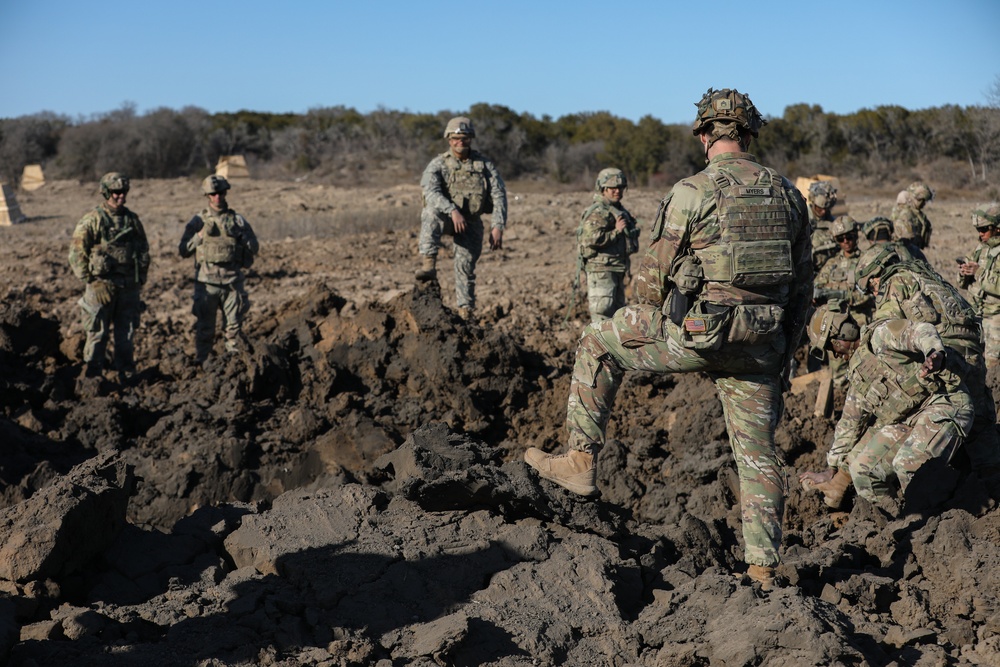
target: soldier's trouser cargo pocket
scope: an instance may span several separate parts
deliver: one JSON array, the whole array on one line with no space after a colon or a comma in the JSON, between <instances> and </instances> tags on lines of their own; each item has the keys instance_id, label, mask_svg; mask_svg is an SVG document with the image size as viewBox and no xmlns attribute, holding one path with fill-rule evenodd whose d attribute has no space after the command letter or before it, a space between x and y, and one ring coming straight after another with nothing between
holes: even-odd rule
<instances>
[{"instance_id":1,"label":"soldier's trouser cargo pocket","mask_svg":"<svg viewBox=\"0 0 1000 667\"><path fill-rule=\"evenodd\" d=\"M784 313L783 307L776 305L738 305L733 308L731 322L727 339L728 343L741 343L751 345L764 344L769 342L778 334L782 332L782 325Z\"/></svg>"}]
</instances>

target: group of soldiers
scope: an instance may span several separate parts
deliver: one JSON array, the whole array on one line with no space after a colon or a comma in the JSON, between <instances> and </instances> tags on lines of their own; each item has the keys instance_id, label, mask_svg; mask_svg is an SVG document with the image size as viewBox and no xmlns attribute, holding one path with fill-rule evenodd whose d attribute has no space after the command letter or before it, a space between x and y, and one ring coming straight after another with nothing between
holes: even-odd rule
<instances>
[{"instance_id":1,"label":"group of soldiers","mask_svg":"<svg viewBox=\"0 0 1000 667\"><path fill-rule=\"evenodd\" d=\"M113 366L121 383L126 384L135 377L134 339L142 311L141 290L146 283L151 262L147 237L139 217L125 206L131 180L121 172L111 172L101 177L99 185L103 202L83 216L75 228L69 254L69 263L76 276L85 282L85 291L79 302L85 339L83 354L83 377L100 379L106 370L109 337L114 331ZM230 353L238 351L242 340L242 325L249 306L244 273L259 252L259 243L249 223L227 205L227 194L231 186L224 177L213 175L203 180L202 192L207 199L207 206L187 223L179 247L181 258L195 257L195 275L193 313L195 317L195 363L201 366L212 352L218 311L222 312L225 350Z\"/></svg>"},{"instance_id":2,"label":"group of soldiers","mask_svg":"<svg viewBox=\"0 0 1000 667\"><path fill-rule=\"evenodd\" d=\"M948 461L963 442L973 468L983 474L1000 469L995 406L985 383L987 363L996 364L999 356L982 337L984 318L1000 334L1000 239L997 204L979 208L973 216L983 245L960 265L961 282L974 296L974 306L928 265L922 253L931 239L931 224L923 209L934 193L920 182L900 193L890 219L876 218L860 226L851 216L832 217L838 194L830 182L814 182L806 200L788 180L759 162L748 150L766 122L747 95L733 89L709 90L698 103L693 132L705 150L706 169L675 184L661 203L639 266L631 282L634 304L627 304L624 278L630 274L630 256L640 250L637 220L621 204L628 183L622 170L611 168L599 172L592 204L583 212L577 235L579 268L586 272L590 318L578 342L567 406L568 449L558 456L528 447L523 458L540 475L579 495L598 494L596 467L616 394L627 371L706 374L716 384L740 482L746 576L764 588L774 586L788 483L774 438L796 352L808 328L808 354L829 364L848 392L824 471L801 475L803 485L823 493L828 504L837 508L851 485L860 497L877 503L905 490L916 469L933 458ZM493 209L491 248L499 248L506 221L506 192L494 163L469 147L474 132L470 118L458 117L444 130L451 149L433 160L424 173L419 280L434 280L441 235L454 234L456 291L460 316L468 319L474 306L475 265L483 239L483 215ZM858 249L862 232L871 247Z\"/></svg>"}]
</instances>

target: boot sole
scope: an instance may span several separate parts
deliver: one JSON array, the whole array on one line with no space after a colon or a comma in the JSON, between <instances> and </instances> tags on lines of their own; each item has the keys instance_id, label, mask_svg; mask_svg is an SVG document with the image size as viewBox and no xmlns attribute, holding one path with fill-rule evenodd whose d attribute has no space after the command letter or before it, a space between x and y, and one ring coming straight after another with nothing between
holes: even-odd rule
<instances>
[{"instance_id":1,"label":"boot sole","mask_svg":"<svg viewBox=\"0 0 1000 667\"><path fill-rule=\"evenodd\" d=\"M581 484L566 480L553 477L538 469L539 476L552 482L578 495L589 497L597 494L599 490L595 487L588 484Z\"/></svg>"}]
</instances>

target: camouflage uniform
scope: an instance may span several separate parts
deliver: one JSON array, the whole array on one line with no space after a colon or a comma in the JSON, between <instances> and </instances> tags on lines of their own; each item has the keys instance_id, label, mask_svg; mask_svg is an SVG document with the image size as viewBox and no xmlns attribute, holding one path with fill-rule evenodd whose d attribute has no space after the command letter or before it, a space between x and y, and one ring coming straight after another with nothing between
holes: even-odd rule
<instances>
[{"instance_id":1,"label":"camouflage uniform","mask_svg":"<svg viewBox=\"0 0 1000 667\"><path fill-rule=\"evenodd\" d=\"M933 192L925 185L918 183L914 183L906 190L900 192L890 217L893 223L894 238L922 250L929 246L932 229L931 223L923 209L926 202L933 199Z\"/></svg>"},{"instance_id":2,"label":"camouflage uniform","mask_svg":"<svg viewBox=\"0 0 1000 667\"><path fill-rule=\"evenodd\" d=\"M747 563L770 566L778 562L786 480L774 441L774 432L781 413L782 375L789 341L798 339L811 290L812 272L807 215L802 197L787 180L758 164L749 153L727 153L713 157L705 170L676 184L661 204L649 246L636 276L636 294L642 304L619 309L612 319L586 326L577 351L567 411L570 448L599 450L604 444L606 423L625 370L666 373L706 372L717 386L741 483L741 500ZM678 283L684 284L695 303L672 321L676 304L689 298L679 293ZM697 266L704 277L700 285L686 284ZM746 202L751 211L737 209ZM756 222L765 218L771 225Z\"/></svg>"},{"instance_id":3,"label":"camouflage uniform","mask_svg":"<svg viewBox=\"0 0 1000 667\"><path fill-rule=\"evenodd\" d=\"M966 451L974 468L982 468L1000 465L1000 441L997 436L995 402L986 384L986 372L981 339L981 323L973 308L958 292L956 288L946 281L924 262L910 261L890 265L882 271L873 320L904 319L933 324L944 345L966 363L963 378L971 396L975 413L975 420L968 432ZM874 248L865 252L859 262L859 274L869 264L871 255L881 252Z\"/></svg>"},{"instance_id":4,"label":"camouflage uniform","mask_svg":"<svg viewBox=\"0 0 1000 667\"><path fill-rule=\"evenodd\" d=\"M972 305L982 320L985 362L987 367L1000 366L1000 264L997 260L1000 255L1000 235L995 232L993 236L980 243L967 260L978 265L974 276L959 275L960 286L967 289L972 299ZM1000 230L1000 208L995 204L990 207L982 207L974 213L973 223L984 229L988 227Z\"/></svg>"},{"instance_id":5,"label":"camouflage uniform","mask_svg":"<svg viewBox=\"0 0 1000 667\"><path fill-rule=\"evenodd\" d=\"M817 181L810 185L807 201L808 207L809 222L812 238L812 250L814 273L818 272L827 261L839 253L839 248L829 227L834 220L832 209L837 200L837 190L830 181ZM816 213L814 207L818 207L826 212L821 216Z\"/></svg>"},{"instance_id":6,"label":"camouflage uniform","mask_svg":"<svg viewBox=\"0 0 1000 667\"><path fill-rule=\"evenodd\" d=\"M840 253L827 261L817 275L814 282L814 302L816 310L812 318L822 318L825 310L833 310L850 314L852 318L860 327L869 322L874 308L874 298L855 289L855 272L861 253L858 249L849 254ZM827 360L833 380L839 387L847 384L846 361L827 354Z\"/></svg>"},{"instance_id":7,"label":"camouflage uniform","mask_svg":"<svg viewBox=\"0 0 1000 667\"><path fill-rule=\"evenodd\" d=\"M842 416L836 427L833 443L827 457L828 466L849 472L859 496L873 502L890 494L890 479L895 476L904 492L913 475L926 461L937 458L949 461L971 427L974 412L971 398L959 374L954 371L950 352L942 369L923 378L918 377L924 360L934 352L944 352L944 344L931 324L893 319L874 322L862 330L860 344L850 361L850 384Z\"/></svg>"},{"instance_id":8,"label":"camouflage uniform","mask_svg":"<svg viewBox=\"0 0 1000 667\"><path fill-rule=\"evenodd\" d=\"M250 225L244 217L225 205L224 211L207 207L187 223L178 250L182 258L195 256L195 286L192 313L196 316L195 333L196 361L202 362L209 356L214 344L217 313L221 309L223 316L223 331L226 352L235 352L239 349L243 323L250 304L245 285L244 269L251 267L259 250L259 243ZM229 189L228 183L220 177L211 176L205 179L206 185L224 183L225 190Z\"/></svg>"},{"instance_id":9,"label":"camouflage uniform","mask_svg":"<svg viewBox=\"0 0 1000 667\"><path fill-rule=\"evenodd\" d=\"M626 303L624 279L629 270L629 256L638 251L639 232L635 218L618 202L611 201L602 194L603 190L599 177L597 188L601 191L593 196L593 202L582 214L578 237L579 252L587 275L587 288L589 307L592 322L598 322L609 318ZM616 228L616 220L622 216L626 221L626 228L620 232Z\"/></svg>"},{"instance_id":10,"label":"camouflage uniform","mask_svg":"<svg viewBox=\"0 0 1000 667\"><path fill-rule=\"evenodd\" d=\"M117 208L106 201L85 215L78 223L73 234L69 256L69 263L75 275L86 282L85 292L79 303L82 313L82 323L86 336L83 354L87 375L98 376L104 367L109 328L114 328L114 365L119 372L127 375L135 372L134 353L134 336L139 324L142 305L140 298L141 287L146 283L150 259L148 242L142 223L134 212L123 206ZM129 179L113 171L101 179L102 193L107 197L108 189L129 191Z\"/></svg>"},{"instance_id":11,"label":"camouflage uniform","mask_svg":"<svg viewBox=\"0 0 1000 667\"><path fill-rule=\"evenodd\" d=\"M479 152L472 150L467 160L460 160L450 151L438 155L426 166L421 179L423 198L419 251L422 256L436 257L441 243L441 236L455 234L450 212L458 209L466 219L465 233L454 235L454 273L458 308L472 310L475 306L475 268L482 251L484 232L483 215L492 213L491 226L503 230L507 220L507 201L505 185L494 163Z\"/></svg>"}]
</instances>

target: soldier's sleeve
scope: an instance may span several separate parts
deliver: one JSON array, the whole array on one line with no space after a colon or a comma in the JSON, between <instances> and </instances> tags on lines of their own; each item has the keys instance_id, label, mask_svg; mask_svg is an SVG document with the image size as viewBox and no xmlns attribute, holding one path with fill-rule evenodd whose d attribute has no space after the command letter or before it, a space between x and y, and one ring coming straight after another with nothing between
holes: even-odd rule
<instances>
[{"instance_id":1,"label":"soldier's sleeve","mask_svg":"<svg viewBox=\"0 0 1000 667\"><path fill-rule=\"evenodd\" d=\"M900 207L893 219L893 235L896 240L911 239L914 237L914 231L912 215L908 208Z\"/></svg>"},{"instance_id":2,"label":"soldier's sleeve","mask_svg":"<svg viewBox=\"0 0 1000 667\"><path fill-rule=\"evenodd\" d=\"M634 293L639 303L662 307L672 287L670 269L674 260L689 241L691 224L704 214L704 204L699 189L687 180L681 180L662 201L651 232L650 241L645 251L636 275Z\"/></svg>"},{"instance_id":3,"label":"soldier's sleeve","mask_svg":"<svg viewBox=\"0 0 1000 667\"><path fill-rule=\"evenodd\" d=\"M195 252L200 242L196 234L203 228L204 224L202 219L199 215L195 215L186 225L178 249L180 256L186 258L191 257Z\"/></svg>"},{"instance_id":4,"label":"soldier's sleeve","mask_svg":"<svg viewBox=\"0 0 1000 667\"><path fill-rule=\"evenodd\" d=\"M448 197L445 189L444 164L442 158L438 157L432 160L425 169L420 182L423 193L424 206L439 215L449 216L457 207ZM506 206L506 200L504 200L504 209Z\"/></svg>"},{"instance_id":5,"label":"soldier's sleeve","mask_svg":"<svg viewBox=\"0 0 1000 667\"><path fill-rule=\"evenodd\" d=\"M879 293L876 297L876 308L872 320L907 319L907 315L902 303L907 299L905 280L897 274L888 284L880 285Z\"/></svg>"},{"instance_id":6,"label":"soldier's sleeve","mask_svg":"<svg viewBox=\"0 0 1000 667\"><path fill-rule=\"evenodd\" d=\"M930 323L899 319L881 321L875 325L872 331L870 342L871 349L877 354L892 351L904 353L920 353L925 358L935 351L944 351L944 346L934 326Z\"/></svg>"},{"instance_id":7,"label":"soldier's sleeve","mask_svg":"<svg viewBox=\"0 0 1000 667\"><path fill-rule=\"evenodd\" d=\"M490 194L493 204L493 211L491 215L491 227L497 227L502 230L506 228L508 204L505 184L501 176L494 163L490 160L486 160L485 165L489 175L489 180Z\"/></svg>"},{"instance_id":8,"label":"soldier's sleeve","mask_svg":"<svg viewBox=\"0 0 1000 667\"><path fill-rule=\"evenodd\" d=\"M68 260L71 268L76 276L86 282L90 282L92 278L90 270L90 253L94 244L95 232L94 226L96 217L88 213L76 225L71 242Z\"/></svg>"},{"instance_id":9,"label":"soldier's sleeve","mask_svg":"<svg viewBox=\"0 0 1000 667\"><path fill-rule=\"evenodd\" d=\"M581 243L591 248L600 249L605 247L614 242L618 234L614 227L614 220L609 228L607 212L601 207L592 206L586 211L582 224Z\"/></svg>"},{"instance_id":10,"label":"soldier's sleeve","mask_svg":"<svg viewBox=\"0 0 1000 667\"><path fill-rule=\"evenodd\" d=\"M246 250L253 256L257 256L259 252L259 242L254 231L248 221L241 215L237 214L237 220L240 222L241 232L240 240Z\"/></svg>"},{"instance_id":11,"label":"soldier's sleeve","mask_svg":"<svg viewBox=\"0 0 1000 667\"><path fill-rule=\"evenodd\" d=\"M838 468L844 463L847 456L857 443L864 431L869 415L863 410L863 402L853 389L849 389L841 417L836 426L833 441L827 456L827 465L832 468Z\"/></svg>"}]
</instances>

